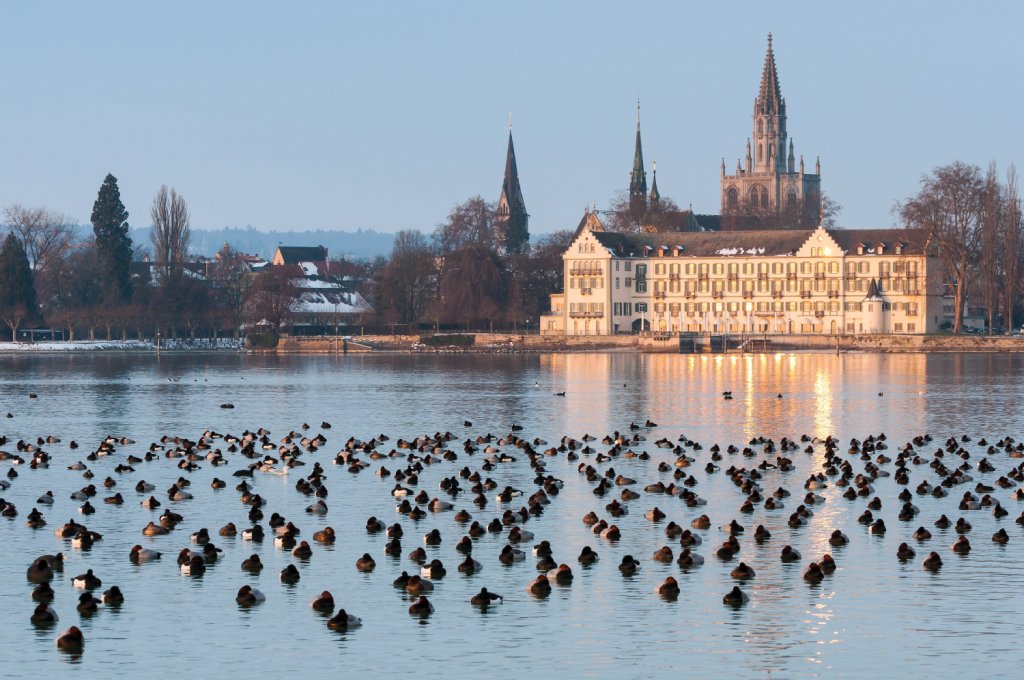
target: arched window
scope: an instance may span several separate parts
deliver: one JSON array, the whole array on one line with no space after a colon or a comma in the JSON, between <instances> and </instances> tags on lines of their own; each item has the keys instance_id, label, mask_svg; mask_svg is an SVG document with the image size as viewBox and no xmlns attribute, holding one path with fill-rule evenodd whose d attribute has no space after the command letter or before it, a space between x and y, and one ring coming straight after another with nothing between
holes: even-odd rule
<instances>
[{"instance_id":1,"label":"arched window","mask_svg":"<svg viewBox=\"0 0 1024 680\"><path fill-rule=\"evenodd\" d=\"M795 210L797 203L797 194L795 188L790 187L787 192L787 207L791 210Z\"/></svg>"},{"instance_id":2,"label":"arched window","mask_svg":"<svg viewBox=\"0 0 1024 680\"><path fill-rule=\"evenodd\" d=\"M750 189L749 196L749 203L751 208L757 208L758 204L759 196L758 188L755 186Z\"/></svg>"},{"instance_id":3,"label":"arched window","mask_svg":"<svg viewBox=\"0 0 1024 680\"><path fill-rule=\"evenodd\" d=\"M767 189L763 188L761 190L761 207L766 210L769 206L769 199Z\"/></svg>"},{"instance_id":4,"label":"arched window","mask_svg":"<svg viewBox=\"0 0 1024 680\"><path fill-rule=\"evenodd\" d=\"M728 209L734 209L738 208L738 190L734 187L730 187L726 193L726 205Z\"/></svg>"}]
</instances>

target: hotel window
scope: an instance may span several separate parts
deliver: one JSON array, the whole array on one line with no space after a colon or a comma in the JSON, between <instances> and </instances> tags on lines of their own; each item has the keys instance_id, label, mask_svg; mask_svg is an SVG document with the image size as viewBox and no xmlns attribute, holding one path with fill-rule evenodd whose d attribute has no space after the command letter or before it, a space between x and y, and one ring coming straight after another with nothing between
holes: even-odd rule
<instances>
[{"instance_id":1,"label":"hotel window","mask_svg":"<svg viewBox=\"0 0 1024 680\"><path fill-rule=\"evenodd\" d=\"M758 312L765 312L769 311L769 303L765 302L758 302L756 308Z\"/></svg>"},{"instance_id":2,"label":"hotel window","mask_svg":"<svg viewBox=\"0 0 1024 680\"><path fill-rule=\"evenodd\" d=\"M898 333L903 332L903 324L898 322L894 324L894 331Z\"/></svg>"},{"instance_id":3,"label":"hotel window","mask_svg":"<svg viewBox=\"0 0 1024 680\"><path fill-rule=\"evenodd\" d=\"M632 283L633 279L629 277L625 278L625 286L628 288L632 287Z\"/></svg>"},{"instance_id":4,"label":"hotel window","mask_svg":"<svg viewBox=\"0 0 1024 680\"><path fill-rule=\"evenodd\" d=\"M712 273L719 276L723 274L723 264L719 263L714 263Z\"/></svg>"},{"instance_id":5,"label":"hotel window","mask_svg":"<svg viewBox=\"0 0 1024 680\"><path fill-rule=\"evenodd\" d=\"M797 273L797 262L790 262L786 264L786 269L787 273L793 273L793 274Z\"/></svg>"},{"instance_id":6,"label":"hotel window","mask_svg":"<svg viewBox=\"0 0 1024 680\"><path fill-rule=\"evenodd\" d=\"M798 303L794 301L786 302L786 310L790 312L794 312L798 311Z\"/></svg>"},{"instance_id":7,"label":"hotel window","mask_svg":"<svg viewBox=\"0 0 1024 680\"><path fill-rule=\"evenodd\" d=\"M727 303L727 308L729 312L738 312L739 310L739 303L737 302L731 302Z\"/></svg>"},{"instance_id":8,"label":"hotel window","mask_svg":"<svg viewBox=\"0 0 1024 680\"><path fill-rule=\"evenodd\" d=\"M647 280L645 279L637 278L636 282L635 289L637 293L645 293L647 290Z\"/></svg>"},{"instance_id":9,"label":"hotel window","mask_svg":"<svg viewBox=\"0 0 1024 680\"><path fill-rule=\"evenodd\" d=\"M916 324L914 323L908 323L907 326L907 332L910 333L915 333L916 331Z\"/></svg>"},{"instance_id":10,"label":"hotel window","mask_svg":"<svg viewBox=\"0 0 1024 680\"><path fill-rule=\"evenodd\" d=\"M739 270L739 266L738 263L729 263L728 266L728 272L733 274L737 274Z\"/></svg>"},{"instance_id":11,"label":"hotel window","mask_svg":"<svg viewBox=\"0 0 1024 680\"><path fill-rule=\"evenodd\" d=\"M810 274L813 270L812 263L808 262L801 262L801 274Z\"/></svg>"},{"instance_id":12,"label":"hotel window","mask_svg":"<svg viewBox=\"0 0 1024 680\"><path fill-rule=\"evenodd\" d=\"M838 274L840 269L839 263L835 261L831 261L828 265L828 272L834 274Z\"/></svg>"},{"instance_id":13,"label":"hotel window","mask_svg":"<svg viewBox=\"0 0 1024 680\"><path fill-rule=\"evenodd\" d=\"M631 316L633 312L632 307L632 303L623 303L623 316Z\"/></svg>"},{"instance_id":14,"label":"hotel window","mask_svg":"<svg viewBox=\"0 0 1024 680\"><path fill-rule=\"evenodd\" d=\"M854 333L855 331L855 323L849 321L846 325L846 332L849 333Z\"/></svg>"},{"instance_id":15,"label":"hotel window","mask_svg":"<svg viewBox=\"0 0 1024 680\"><path fill-rule=\"evenodd\" d=\"M754 273L754 267L753 263L743 263L743 274L748 275Z\"/></svg>"},{"instance_id":16,"label":"hotel window","mask_svg":"<svg viewBox=\"0 0 1024 680\"><path fill-rule=\"evenodd\" d=\"M858 274L869 274L871 271L871 267L869 262L857 262L857 268Z\"/></svg>"},{"instance_id":17,"label":"hotel window","mask_svg":"<svg viewBox=\"0 0 1024 680\"><path fill-rule=\"evenodd\" d=\"M632 263L629 259L624 262L624 270L627 271L631 271L632 269Z\"/></svg>"},{"instance_id":18,"label":"hotel window","mask_svg":"<svg viewBox=\"0 0 1024 680\"><path fill-rule=\"evenodd\" d=\"M615 287L616 289L620 289L620 277L615 277Z\"/></svg>"},{"instance_id":19,"label":"hotel window","mask_svg":"<svg viewBox=\"0 0 1024 680\"><path fill-rule=\"evenodd\" d=\"M687 263L685 266L685 274L693 276L696 272L696 265L692 263Z\"/></svg>"},{"instance_id":20,"label":"hotel window","mask_svg":"<svg viewBox=\"0 0 1024 680\"><path fill-rule=\"evenodd\" d=\"M618 271L620 270L620 262L619 260L615 260L615 270Z\"/></svg>"}]
</instances>

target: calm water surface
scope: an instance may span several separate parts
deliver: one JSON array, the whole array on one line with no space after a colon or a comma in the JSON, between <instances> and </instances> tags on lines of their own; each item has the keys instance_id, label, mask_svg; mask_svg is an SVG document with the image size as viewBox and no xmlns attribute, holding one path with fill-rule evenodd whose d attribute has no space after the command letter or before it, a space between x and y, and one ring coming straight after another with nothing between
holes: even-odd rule
<instances>
[{"instance_id":1,"label":"calm water surface","mask_svg":"<svg viewBox=\"0 0 1024 680\"><path fill-rule=\"evenodd\" d=\"M849 438L886 433L891 458L910 437L929 432L936 440L920 452L929 458L949 435L1024 438L1023 357L983 355L885 355L651 356L634 355L258 357L238 355L0 356L0 416L0 432L13 440L54 434L63 442L43 447L54 457L48 470L22 467L3 497L18 506L19 518L0 520L0 667L4 676L152 676L234 671L256 676L439 673L457 677L516 674L608 677L630 667L632 676L866 676L1017 676L1024 528L1013 521L1022 509L1006 489L994 492L1011 515L997 521L987 509L958 512L956 499L980 480L989 484L1019 461L994 454L995 473L979 474L945 499L914 496L921 513L912 523L897 520L899 486L889 477L875 484L889 533L876 537L856 522L868 499L848 501L831 485L808 526L790 530L785 521L804 495L803 480L822 468L822 446L813 455L792 451L796 472L765 471L764 490L784 486L793 493L784 510L738 513L743 497L724 473L705 474L711 444L745 446L753 436L838 436L844 458ZM649 418L658 424L634 450L650 452L651 461L616 459L609 465L644 484L673 479L656 464L676 457L653 442L684 435L705 445L691 471L708 506L689 510L678 498L647 494L631 503L618 544L597 538L580 520L591 509L600 514L620 489L601 499L565 455L546 459L549 473L566 481L561 494L524 528L553 543L555 560L571 565L576 581L539 601L524 591L537 572L532 557L509 568L499 563L502 535L488 534L473 549L484 570L470 577L457 573L459 528L449 513L432 514L417 523L396 514L391 481L373 475L380 463L357 476L330 462L350 435L365 440L383 432L394 439L451 430L459 461L426 467L418 486L439 497L438 480L483 460L463 454L459 442L472 434L507 434L513 422L524 427L522 435L555 443L563 435L603 435ZM158 514L142 508L133 486L141 478L157 485L157 498L181 473L170 459L138 464L135 473L117 475L112 469L129 454L142 455L163 433L198 439L207 429L236 434L266 426L274 441L308 422L310 437L324 419L332 424L324 449L303 459L326 467L330 513L320 520L302 512L312 500L293 488L308 466L283 477L257 474L253 484L274 511L296 522L304 539L327 524L338 530L338 542L301 562L282 549L215 535L227 521L248 525L231 472L250 462L236 454L225 466L191 472L193 500L169 505L186 520L168 536L144 538L140 529ZM415 566L404 557L436 526L445 542L427 551L450 569L431 597L437 613L422 622L407 615L409 599L390 582ZM705 511L714 525L703 533L706 564L688 572L650 558L663 545L681 548L643 514L656 505L684 527ZM744 587L752 599L740 610L722 606L734 564L714 558L714 547L727 537L718 527L736 517L750 531L761 522L774 534L763 546L743 537L741 557L758 572ZM66 555L66 570L54 580L59 626L40 630L28 624L32 609L25 569L36 555L59 551ZM91 464L97 485L110 474L119 485L92 500L99 512L83 520L69 494L89 482L65 467L89 454L107 434L137 441ZM77 614L70 578L90 568L126 593L126 604L85 619ZM223 556L201 579L182 577L173 558L200 527L208 527ZM326 588L340 606L363 619L363 627L343 634L330 631L308 602ZM74 550L52 532L71 517L105 535L90 551ZM368 535L363 528L370 514L404 526L403 558L384 556L385 535ZM970 520L973 551L962 559L949 550L957 534L931 527L940 513ZM510 451L518 460L487 473L498 482L531 490L533 475L522 452ZM804 565L827 551L835 555L839 570L816 586L799 578ZM71 624L84 629L86 653L76 659L56 652L55 634ZM34 532L23 524L37 497L50 488L58 500L43 511L50 525ZM482 585L505 596L504 604L482 614L467 603ZM267 602L250 610L235 605L234 594L246 582L264 591ZM134 567L126 556L135 543L165 552L161 561ZM465 493L456 502L484 524L504 511L496 503L479 510ZM682 591L676 602L664 602L652 591L668 574L678 578ZM255 550L267 566L258 578L241 572L239 562ZM640 557L641 571L625 579L616 568L625 553ZM302 572L298 585L284 586L277 574L293 560ZM940 552L946 566L935 575L920 568L929 550ZM803 553L802 563L781 565L778 553L787 542ZM894 555L902 540L915 545L919 557L902 565ZM602 556L592 568L582 568L575 558L586 544ZM937 477L927 465L912 466L910 487ZM378 561L374 573L358 573L353 564L366 551ZM836 527L848 534L850 545L832 549L827 538ZM920 524L931 528L935 537L919 545L910 536ZM754 459L727 455L722 465L752 466L765 456ZM1012 537L1007 547L989 540L1001 525ZM120 508L101 503L114 490L127 499ZM985 452L972 441L967 447L975 464ZM224 491L209 488L214 475L229 481Z\"/></svg>"}]
</instances>

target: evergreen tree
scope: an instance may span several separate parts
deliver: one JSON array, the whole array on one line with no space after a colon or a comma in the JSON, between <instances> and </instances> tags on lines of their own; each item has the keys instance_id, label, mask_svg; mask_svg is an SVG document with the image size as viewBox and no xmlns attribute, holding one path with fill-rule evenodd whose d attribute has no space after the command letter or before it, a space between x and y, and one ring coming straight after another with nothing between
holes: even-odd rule
<instances>
[{"instance_id":1,"label":"evergreen tree","mask_svg":"<svg viewBox=\"0 0 1024 680\"><path fill-rule=\"evenodd\" d=\"M7 235L0 250L0 316L11 330L12 340L16 337L18 326L23 322L35 317L38 310L35 290L32 277L32 272L26 252L20 240L12 232Z\"/></svg>"},{"instance_id":2,"label":"evergreen tree","mask_svg":"<svg viewBox=\"0 0 1024 680\"><path fill-rule=\"evenodd\" d=\"M94 230L101 275L102 302L109 305L118 305L128 303L131 298L130 264L131 260L132 242L129 236L128 213L121 201L116 177L108 173L100 189L92 211L91 220Z\"/></svg>"},{"instance_id":3,"label":"evergreen tree","mask_svg":"<svg viewBox=\"0 0 1024 680\"><path fill-rule=\"evenodd\" d=\"M519 206L513 206L510 213L505 229L504 239L505 241L505 249L508 254L519 254L527 252L529 248L528 215L523 207Z\"/></svg>"}]
</instances>

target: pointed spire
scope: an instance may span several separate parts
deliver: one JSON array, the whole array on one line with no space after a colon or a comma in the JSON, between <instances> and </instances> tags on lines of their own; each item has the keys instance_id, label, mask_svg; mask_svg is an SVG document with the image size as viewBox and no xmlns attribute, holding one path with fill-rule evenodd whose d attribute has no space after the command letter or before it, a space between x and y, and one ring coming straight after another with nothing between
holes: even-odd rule
<instances>
[{"instance_id":1,"label":"pointed spire","mask_svg":"<svg viewBox=\"0 0 1024 680\"><path fill-rule=\"evenodd\" d=\"M791 138L789 144L789 149L787 167L787 173L793 173L795 169L795 161L794 146L793 141Z\"/></svg>"},{"instance_id":2,"label":"pointed spire","mask_svg":"<svg viewBox=\"0 0 1024 680\"><path fill-rule=\"evenodd\" d=\"M768 41L759 93L756 103L756 107L759 112L767 114L780 113L784 108L774 56L772 42L772 36L769 32Z\"/></svg>"},{"instance_id":3,"label":"pointed spire","mask_svg":"<svg viewBox=\"0 0 1024 680\"><path fill-rule=\"evenodd\" d=\"M647 192L646 173L644 169L641 139L640 122L640 102L638 96L637 103L637 122L633 168L630 177L630 183L629 192L631 200L646 200L647 196Z\"/></svg>"},{"instance_id":4,"label":"pointed spire","mask_svg":"<svg viewBox=\"0 0 1024 680\"><path fill-rule=\"evenodd\" d=\"M528 240L528 216L520 184L511 129L511 116L510 114L508 142L505 168L501 192L495 214L497 226L499 227L499 239L510 252L519 252Z\"/></svg>"},{"instance_id":5,"label":"pointed spire","mask_svg":"<svg viewBox=\"0 0 1024 680\"><path fill-rule=\"evenodd\" d=\"M650 193L650 200L653 202L658 202L660 199L660 193L658 192L656 180L656 160L652 164L652 187Z\"/></svg>"},{"instance_id":6,"label":"pointed spire","mask_svg":"<svg viewBox=\"0 0 1024 680\"><path fill-rule=\"evenodd\" d=\"M821 174L820 165L820 157L816 157L816 161L815 174L819 175Z\"/></svg>"}]
</instances>

